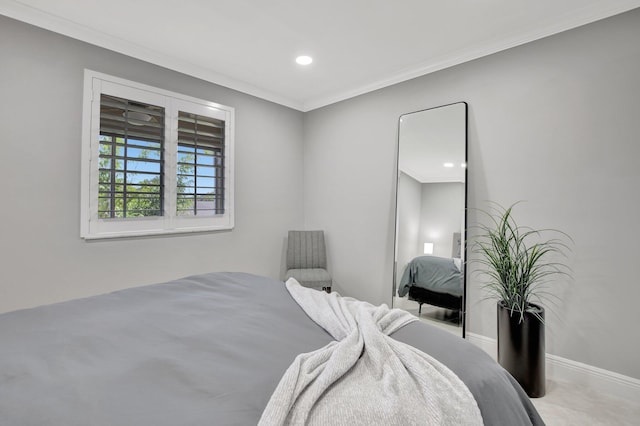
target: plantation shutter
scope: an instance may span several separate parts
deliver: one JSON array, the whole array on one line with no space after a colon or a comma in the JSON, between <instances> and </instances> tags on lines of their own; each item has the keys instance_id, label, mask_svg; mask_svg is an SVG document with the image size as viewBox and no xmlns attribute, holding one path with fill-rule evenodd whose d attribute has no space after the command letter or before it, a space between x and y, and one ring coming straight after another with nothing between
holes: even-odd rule
<instances>
[{"instance_id":1,"label":"plantation shutter","mask_svg":"<svg viewBox=\"0 0 640 426\"><path fill-rule=\"evenodd\" d=\"M121 218L163 215L164 171L164 130L165 112L164 108L104 94L100 95L99 168L98 211L99 218Z\"/></svg>"},{"instance_id":2,"label":"plantation shutter","mask_svg":"<svg viewBox=\"0 0 640 426\"><path fill-rule=\"evenodd\" d=\"M179 111L178 116L177 171L177 216L210 216L225 214L225 185L224 178L225 156L225 121L202 115Z\"/></svg>"}]
</instances>

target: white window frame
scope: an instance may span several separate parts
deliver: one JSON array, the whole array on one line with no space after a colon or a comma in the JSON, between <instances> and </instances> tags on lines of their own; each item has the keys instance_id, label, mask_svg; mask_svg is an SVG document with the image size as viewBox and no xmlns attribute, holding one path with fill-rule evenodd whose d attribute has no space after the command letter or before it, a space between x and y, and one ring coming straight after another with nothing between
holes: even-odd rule
<instances>
[{"instance_id":1,"label":"white window frame","mask_svg":"<svg viewBox=\"0 0 640 426\"><path fill-rule=\"evenodd\" d=\"M94 71L85 69L84 76L81 171L81 237L85 239L96 239L229 230L234 228L234 108L115 77ZM127 99L165 107L164 178L164 215L135 218L102 219L98 217L98 187L100 112L100 97L102 93ZM225 120L225 134L224 181L225 185L224 206L224 213L213 216L177 216L176 211L177 126L178 110Z\"/></svg>"}]
</instances>

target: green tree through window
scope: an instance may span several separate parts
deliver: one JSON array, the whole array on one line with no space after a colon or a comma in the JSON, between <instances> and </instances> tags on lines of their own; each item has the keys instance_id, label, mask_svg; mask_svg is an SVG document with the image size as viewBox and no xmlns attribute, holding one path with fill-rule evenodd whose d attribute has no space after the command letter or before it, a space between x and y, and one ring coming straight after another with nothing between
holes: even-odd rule
<instances>
[{"instance_id":1,"label":"green tree through window","mask_svg":"<svg viewBox=\"0 0 640 426\"><path fill-rule=\"evenodd\" d=\"M163 108L102 94L101 109L100 136L98 213L100 218L125 218L163 215L163 178L164 112Z\"/></svg>"}]
</instances>

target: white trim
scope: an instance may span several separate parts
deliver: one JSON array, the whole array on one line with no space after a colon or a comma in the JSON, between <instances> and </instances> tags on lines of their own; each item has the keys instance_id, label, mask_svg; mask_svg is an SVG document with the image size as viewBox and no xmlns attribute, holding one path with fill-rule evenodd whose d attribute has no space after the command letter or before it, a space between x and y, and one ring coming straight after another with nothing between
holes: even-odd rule
<instances>
[{"instance_id":1,"label":"white trim","mask_svg":"<svg viewBox=\"0 0 640 426\"><path fill-rule=\"evenodd\" d=\"M622 5L617 5L613 7L605 1L591 7L577 11L559 22L523 34L519 34L491 43L486 43L446 55L411 67L396 73L385 79L380 80L346 91L342 91L308 100L303 103L302 111L309 111L399 83L499 52L581 26L631 10L640 6L640 1L630 0Z\"/></svg>"},{"instance_id":2,"label":"white trim","mask_svg":"<svg viewBox=\"0 0 640 426\"><path fill-rule=\"evenodd\" d=\"M234 135L233 131L235 110L231 107L108 75L85 69L84 76L84 95L82 133L81 224L80 236L85 239L96 239L229 230L234 229ZM98 214L98 184L100 108L100 97L102 93L129 99L133 99L163 107L166 115L164 154L165 164L165 196L164 215L160 216L122 219L99 219ZM176 213L176 183L173 177L176 172L177 127L178 111L194 113L219 119L225 121L225 149L224 166L225 209L223 214L201 217L178 217Z\"/></svg>"},{"instance_id":3,"label":"white trim","mask_svg":"<svg viewBox=\"0 0 640 426\"><path fill-rule=\"evenodd\" d=\"M80 236L83 237L89 235L90 213L92 209L90 202L91 198L90 179L85 178L91 175L91 150L85 148L85 141L91 138L91 124L94 120L92 118L92 108L85 107L92 104L93 96L93 83L92 78L88 78L85 71L83 86L82 130L81 137L82 144L81 155L81 177L80 182L81 186L80 203L81 212L80 213L80 220L81 224L80 231Z\"/></svg>"},{"instance_id":4,"label":"white trim","mask_svg":"<svg viewBox=\"0 0 640 426\"><path fill-rule=\"evenodd\" d=\"M79 40L189 75L304 112L312 110L450 67L533 41L640 7L638 0L628 0L612 5L606 0L574 12L557 22L524 34L519 34L497 42L479 45L435 59L398 72L385 79L374 81L356 88L310 99L302 102L260 88L236 79L144 47L116 37L111 36L13 0L0 0L0 14Z\"/></svg>"},{"instance_id":5,"label":"white trim","mask_svg":"<svg viewBox=\"0 0 640 426\"><path fill-rule=\"evenodd\" d=\"M465 335L465 339L479 347L489 354L493 358L491 359L497 360L497 340L481 335L467 331L466 331Z\"/></svg>"},{"instance_id":6,"label":"white trim","mask_svg":"<svg viewBox=\"0 0 640 426\"><path fill-rule=\"evenodd\" d=\"M640 401L640 380L614 372L561 357L556 355L546 354L546 369L547 379L578 384L589 388L599 393L635 402ZM497 352L497 340L474 333L466 332L466 339L482 349L495 359Z\"/></svg>"},{"instance_id":7,"label":"white trim","mask_svg":"<svg viewBox=\"0 0 640 426\"><path fill-rule=\"evenodd\" d=\"M51 31L97 46L179 72L244 93L298 110L302 110L301 102L288 98L237 79L218 73L214 71L142 46L120 38L115 37L41 10L18 2L14 0L0 0L0 14Z\"/></svg>"}]
</instances>

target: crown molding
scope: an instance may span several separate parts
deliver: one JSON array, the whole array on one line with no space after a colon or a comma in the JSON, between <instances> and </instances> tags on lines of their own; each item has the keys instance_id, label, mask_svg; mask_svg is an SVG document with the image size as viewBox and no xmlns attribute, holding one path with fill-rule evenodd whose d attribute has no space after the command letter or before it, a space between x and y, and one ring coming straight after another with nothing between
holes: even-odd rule
<instances>
[{"instance_id":1,"label":"crown molding","mask_svg":"<svg viewBox=\"0 0 640 426\"><path fill-rule=\"evenodd\" d=\"M510 37L501 37L499 41L479 45L415 65L408 69L402 70L391 76L350 90L342 91L308 100L303 103L302 111L307 112L380 89L467 62L572 29L640 7L640 0L624 0L613 5L608 0L604 0L566 16L553 23L523 34L515 34Z\"/></svg>"},{"instance_id":2,"label":"crown molding","mask_svg":"<svg viewBox=\"0 0 640 426\"><path fill-rule=\"evenodd\" d=\"M100 32L74 22L29 6L14 0L0 0L0 14L53 32L122 54L188 75L253 96L297 110L302 110L302 103L260 88L250 84L193 64L136 44L129 41Z\"/></svg>"},{"instance_id":3,"label":"crown molding","mask_svg":"<svg viewBox=\"0 0 640 426\"><path fill-rule=\"evenodd\" d=\"M443 56L434 60L417 64L407 69L402 70L384 79L374 81L358 87L312 98L302 102L297 101L199 66L144 47L123 39L108 35L60 17L42 11L14 0L0 0L0 13L11 18L85 42L220 85L250 95L300 111L306 112L390 86L492 54L612 16L640 7L640 0L622 0L614 2L604 0L564 16L556 21L536 30L523 34L515 34L495 42L479 45Z\"/></svg>"}]
</instances>

